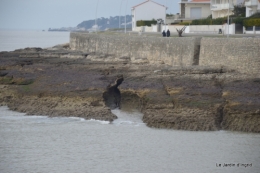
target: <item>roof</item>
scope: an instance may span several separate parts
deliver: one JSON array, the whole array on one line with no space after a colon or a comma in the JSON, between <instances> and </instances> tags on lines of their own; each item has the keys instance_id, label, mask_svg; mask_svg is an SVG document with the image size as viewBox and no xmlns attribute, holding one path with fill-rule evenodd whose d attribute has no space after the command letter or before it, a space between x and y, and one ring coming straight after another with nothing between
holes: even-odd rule
<instances>
[{"instance_id":1,"label":"roof","mask_svg":"<svg viewBox=\"0 0 260 173\"><path fill-rule=\"evenodd\" d=\"M187 4L194 3L192 4L197 3L204 4L202 3L209 4L210 4L210 0L193 0L189 1L182 1L179 3L185 4Z\"/></svg>"},{"instance_id":2,"label":"roof","mask_svg":"<svg viewBox=\"0 0 260 173\"><path fill-rule=\"evenodd\" d=\"M190 2L210 2L210 0L193 0Z\"/></svg>"},{"instance_id":3,"label":"roof","mask_svg":"<svg viewBox=\"0 0 260 173\"><path fill-rule=\"evenodd\" d=\"M167 7L158 3L151 0L148 0L144 2L139 4L132 7L133 9L146 3L149 2L149 1L161 6L166 8L167 10Z\"/></svg>"}]
</instances>

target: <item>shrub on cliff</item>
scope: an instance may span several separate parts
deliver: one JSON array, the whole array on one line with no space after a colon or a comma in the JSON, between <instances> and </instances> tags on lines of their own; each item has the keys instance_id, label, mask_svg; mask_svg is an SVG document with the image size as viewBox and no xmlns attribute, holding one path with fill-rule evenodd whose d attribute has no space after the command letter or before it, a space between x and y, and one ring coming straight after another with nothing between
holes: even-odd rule
<instances>
[{"instance_id":1,"label":"shrub on cliff","mask_svg":"<svg viewBox=\"0 0 260 173\"><path fill-rule=\"evenodd\" d=\"M221 18L211 19L210 18L202 19L197 19L192 21L191 24L192 25L221 25L227 22L227 18L225 17Z\"/></svg>"},{"instance_id":2,"label":"shrub on cliff","mask_svg":"<svg viewBox=\"0 0 260 173\"><path fill-rule=\"evenodd\" d=\"M243 20L243 26L248 27L256 26L260 26L260 13L256 13L251 16Z\"/></svg>"},{"instance_id":3,"label":"shrub on cliff","mask_svg":"<svg viewBox=\"0 0 260 173\"><path fill-rule=\"evenodd\" d=\"M141 20L139 21L137 21L136 24L137 27L142 26L151 26L153 24L157 24L157 21L155 20L143 20L145 21Z\"/></svg>"},{"instance_id":4,"label":"shrub on cliff","mask_svg":"<svg viewBox=\"0 0 260 173\"><path fill-rule=\"evenodd\" d=\"M191 25L224 25L222 24L227 23L227 17L222 17L224 18L209 19L210 18L204 19L193 20L191 23ZM238 17L234 18L235 17L230 17L229 22L230 23L240 24L243 25L243 21L247 18L242 17Z\"/></svg>"},{"instance_id":5,"label":"shrub on cliff","mask_svg":"<svg viewBox=\"0 0 260 173\"><path fill-rule=\"evenodd\" d=\"M260 18L260 12L259 12L257 13L256 13L252 15L249 17L247 18Z\"/></svg>"},{"instance_id":6,"label":"shrub on cliff","mask_svg":"<svg viewBox=\"0 0 260 173\"><path fill-rule=\"evenodd\" d=\"M182 22L178 23L178 25L189 25L191 23L189 22Z\"/></svg>"},{"instance_id":7,"label":"shrub on cliff","mask_svg":"<svg viewBox=\"0 0 260 173\"><path fill-rule=\"evenodd\" d=\"M256 26L260 26L260 18L249 18L251 19L246 19L243 21L243 25L246 27Z\"/></svg>"}]
</instances>

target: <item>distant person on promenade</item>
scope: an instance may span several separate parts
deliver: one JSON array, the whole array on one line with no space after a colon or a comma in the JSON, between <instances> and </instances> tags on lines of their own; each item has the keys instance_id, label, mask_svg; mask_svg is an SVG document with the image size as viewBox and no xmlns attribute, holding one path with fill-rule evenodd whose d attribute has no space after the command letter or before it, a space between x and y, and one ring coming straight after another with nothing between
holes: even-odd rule
<instances>
[{"instance_id":1,"label":"distant person on promenade","mask_svg":"<svg viewBox=\"0 0 260 173\"><path fill-rule=\"evenodd\" d=\"M163 30L162 34L164 38L165 36L166 38L166 32Z\"/></svg>"},{"instance_id":2,"label":"distant person on promenade","mask_svg":"<svg viewBox=\"0 0 260 173\"><path fill-rule=\"evenodd\" d=\"M170 37L170 32L168 28L167 33L167 37Z\"/></svg>"}]
</instances>

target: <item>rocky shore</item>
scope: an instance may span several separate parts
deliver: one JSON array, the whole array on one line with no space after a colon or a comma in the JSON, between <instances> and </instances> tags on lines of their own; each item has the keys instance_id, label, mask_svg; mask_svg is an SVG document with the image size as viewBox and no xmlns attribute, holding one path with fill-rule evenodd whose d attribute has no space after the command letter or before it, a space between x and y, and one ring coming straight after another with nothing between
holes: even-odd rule
<instances>
[{"instance_id":1,"label":"rocky shore","mask_svg":"<svg viewBox=\"0 0 260 173\"><path fill-rule=\"evenodd\" d=\"M129 57L118 57L110 55L99 55L81 51L74 51L66 44L47 49L35 48L29 48L8 52L0 52L0 106L7 106L12 110L26 113L32 115L67 116L82 117L88 119L94 119L112 121L117 118L110 110L118 107L125 111L138 110L144 114L143 121L150 127L202 131L225 130L252 132L260 133L260 77L243 74L223 68L213 68L197 66L183 67L174 67L161 63L154 64L147 59L133 60Z\"/></svg>"}]
</instances>

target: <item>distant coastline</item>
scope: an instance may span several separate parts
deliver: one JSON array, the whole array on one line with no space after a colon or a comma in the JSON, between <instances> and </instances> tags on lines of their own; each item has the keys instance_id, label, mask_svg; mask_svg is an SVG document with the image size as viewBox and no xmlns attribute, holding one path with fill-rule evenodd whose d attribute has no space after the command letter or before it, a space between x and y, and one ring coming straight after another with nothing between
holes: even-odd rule
<instances>
[{"instance_id":1,"label":"distant coastline","mask_svg":"<svg viewBox=\"0 0 260 173\"><path fill-rule=\"evenodd\" d=\"M48 31L54 32L52 31L64 32L79 31L85 31L85 28L70 27L64 27L60 28L49 28Z\"/></svg>"},{"instance_id":2,"label":"distant coastline","mask_svg":"<svg viewBox=\"0 0 260 173\"><path fill-rule=\"evenodd\" d=\"M98 20L93 19L91 20L87 20L80 23L75 27L69 27L53 28L49 28L48 31L64 31L68 32L75 31L90 31L88 32L99 30L99 31L103 31L112 29L125 28L125 19L126 21L126 27L128 28L132 28L132 19L131 15L128 15L124 16L117 16L106 18L102 17L97 19Z\"/></svg>"}]
</instances>

